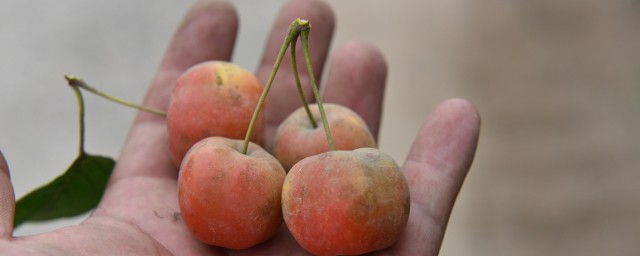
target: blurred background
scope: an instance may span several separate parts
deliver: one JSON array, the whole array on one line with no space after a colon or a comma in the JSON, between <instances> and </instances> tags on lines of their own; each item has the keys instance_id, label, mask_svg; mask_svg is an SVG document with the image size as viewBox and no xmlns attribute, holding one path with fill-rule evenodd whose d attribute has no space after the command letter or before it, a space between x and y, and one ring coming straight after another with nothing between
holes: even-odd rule
<instances>
[{"instance_id":1,"label":"blurred background","mask_svg":"<svg viewBox=\"0 0 640 256\"><path fill-rule=\"evenodd\" d=\"M349 40L369 41L381 49L389 63L389 77L381 132L380 147L402 162L423 120L438 103L450 97L464 97L476 105L482 117L482 129L476 158L456 204L440 255L634 255L640 253L640 162L640 30L640 0L446 1L403 1L329 0L338 19L333 48ZM17 197L50 180L67 168L77 153L77 105L73 94L63 79L63 74L75 74L104 91L135 101L141 100L173 33L192 1L122 1L40 0L40 1L0 1L0 148L9 163ZM135 112L86 93L86 150L91 153L117 157ZM284 1L235 0L241 22L233 61L251 70L255 69L273 18ZM24 225L16 230L16 235L32 234L79 222L83 217L58 221Z\"/></svg>"}]
</instances>

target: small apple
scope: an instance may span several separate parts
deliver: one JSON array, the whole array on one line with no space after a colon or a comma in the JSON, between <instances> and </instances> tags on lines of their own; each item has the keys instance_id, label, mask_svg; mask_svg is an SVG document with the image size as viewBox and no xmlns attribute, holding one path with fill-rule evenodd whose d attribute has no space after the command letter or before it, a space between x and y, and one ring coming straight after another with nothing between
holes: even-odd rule
<instances>
[{"instance_id":1,"label":"small apple","mask_svg":"<svg viewBox=\"0 0 640 256\"><path fill-rule=\"evenodd\" d=\"M386 248L394 244L406 227L410 209L410 200L407 182L395 161L388 155L378 149L370 148L363 148L350 151L331 151L303 159L294 165L286 176L282 191L282 204L284 221L297 242L308 251L317 255L361 254Z\"/></svg>"},{"instance_id":2,"label":"small apple","mask_svg":"<svg viewBox=\"0 0 640 256\"><path fill-rule=\"evenodd\" d=\"M186 225L196 238L205 243L212 245L233 249L246 249L264 241L274 235L282 223L281 194L282 185L286 174L279 162L273 156L256 144L250 142L246 155L241 152L244 141L218 137L209 137L198 142L186 154L180 169L178 181L178 198L182 217Z\"/></svg>"},{"instance_id":3,"label":"small apple","mask_svg":"<svg viewBox=\"0 0 640 256\"><path fill-rule=\"evenodd\" d=\"M272 152L287 171L296 163L304 158L329 151L329 147L323 126L313 125L321 122L321 116L318 110L318 104L309 105L309 109L315 121L313 124L303 106L299 108L290 114L279 126L273 141ZM350 109L341 105L328 103L323 103L330 131L333 138L334 144L336 150L350 150L367 147L376 147L375 140L363 119L356 113Z\"/></svg>"},{"instance_id":4,"label":"small apple","mask_svg":"<svg viewBox=\"0 0 640 256\"><path fill-rule=\"evenodd\" d=\"M249 126L250 121L263 90L263 86L252 73L237 65L221 61L209 61L195 65L183 73L177 80L173 89L167 113L168 136L171 159L175 165L179 166L184 156L191 146L202 139L212 136L218 136L236 139L243 139ZM260 114L255 125L252 141L258 142L262 133L262 119Z\"/></svg>"}]
</instances>

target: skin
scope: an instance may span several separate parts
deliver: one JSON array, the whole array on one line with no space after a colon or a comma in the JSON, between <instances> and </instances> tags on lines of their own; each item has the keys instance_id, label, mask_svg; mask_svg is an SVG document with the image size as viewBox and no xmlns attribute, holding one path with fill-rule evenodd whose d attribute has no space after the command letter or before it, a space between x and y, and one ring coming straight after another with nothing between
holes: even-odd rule
<instances>
[{"instance_id":1,"label":"skin","mask_svg":"<svg viewBox=\"0 0 640 256\"><path fill-rule=\"evenodd\" d=\"M210 136L218 136L236 139L244 139L252 116L261 94L263 86L253 74L239 66L231 63L220 61L208 61L196 65L190 68L177 79L170 101L167 113L169 147L172 161L179 167L184 156L191 146L200 140ZM253 138L254 142L262 132L262 118L259 118L254 128Z\"/></svg>"},{"instance_id":2,"label":"skin","mask_svg":"<svg viewBox=\"0 0 640 256\"><path fill-rule=\"evenodd\" d=\"M218 137L209 137L198 142L188 151L181 166L178 181L178 199L182 217L185 223L196 237L201 241L212 245L236 249L245 249L266 240L275 234L282 223L281 192L286 173L276 158L257 145L250 142L246 155L241 153L244 141Z\"/></svg>"},{"instance_id":3,"label":"skin","mask_svg":"<svg viewBox=\"0 0 640 256\"><path fill-rule=\"evenodd\" d=\"M288 228L296 240L307 250L315 255L357 255L386 248L393 244L404 230L410 213L410 198L407 183L399 167L391 157L378 149L370 148L362 148L348 151L340 150L327 152L306 158L295 164L287 175L282 191L283 216Z\"/></svg>"},{"instance_id":4,"label":"skin","mask_svg":"<svg viewBox=\"0 0 640 256\"><path fill-rule=\"evenodd\" d=\"M8 169L4 157L0 157L0 251L8 255L195 255L308 255L283 226L271 240L247 250L233 251L205 245L192 236L180 218L173 218L178 210L177 189L178 170L170 160L168 151L166 119L146 113L140 113L133 123L104 196L97 209L81 224L63 228L51 232L25 237L12 237L12 224L15 205ZM438 255L453 205L474 157L480 128L480 118L474 106L464 99L450 99L439 104L426 119L421 127L401 169L407 179L411 197L411 211L406 229L396 243L377 255ZM238 24L236 13L227 1L199 1L189 12L177 31L143 102L146 106L167 109L174 80L190 66L208 60L230 60ZM378 131L387 69L385 60L377 49L367 43L351 42L337 48L330 61L324 92L324 101L337 103L347 106L360 114L376 137ZM310 41L314 68L320 78L334 24L332 11L324 1L289 1L277 17L257 74L261 81L266 81L290 22L299 16L314 21L314 29ZM292 111L298 107L289 100L296 92L290 65L285 61L279 74L280 84L273 87L265 111L265 137L267 144L278 124Z\"/></svg>"},{"instance_id":5,"label":"skin","mask_svg":"<svg viewBox=\"0 0 640 256\"><path fill-rule=\"evenodd\" d=\"M317 124L316 128L313 127L303 107L299 108L283 121L276 132L273 142L273 154L282 164L287 171L296 163L304 158L329 151L326 135L323 127L317 105L314 104L309 106L312 114ZM335 104L327 103L324 107L334 143L335 149L340 150L349 150L366 147L376 147L375 141L365 122L358 114L343 106Z\"/></svg>"}]
</instances>

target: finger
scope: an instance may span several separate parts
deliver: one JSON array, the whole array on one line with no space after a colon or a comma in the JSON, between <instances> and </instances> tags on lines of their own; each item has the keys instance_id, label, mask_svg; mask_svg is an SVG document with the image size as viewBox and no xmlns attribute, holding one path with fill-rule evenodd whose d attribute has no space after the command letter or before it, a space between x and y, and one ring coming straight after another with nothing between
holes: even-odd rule
<instances>
[{"instance_id":1,"label":"finger","mask_svg":"<svg viewBox=\"0 0 640 256\"><path fill-rule=\"evenodd\" d=\"M309 20L312 27L309 37L309 49L316 80L321 76L323 67L329 47L334 27L334 18L332 9L324 2L315 0L311 1L294 1L285 3L275 22L266 46L265 51L257 72L257 76L262 82L266 83L288 31L290 23L297 18ZM290 113L301 105L291 67L290 56L288 52L283 60L266 101L265 111L266 133L265 137L267 142L277 127ZM313 98L308 75L300 42L297 43L297 59L300 76L308 100Z\"/></svg>"},{"instance_id":2,"label":"finger","mask_svg":"<svg viewBox=\"0 0 640 256\"><path fill-rule=\"evenodd\" d=\"M349 42L339 49L333 54L329 64L329 72L324 84L323 93L325 101L343 105L353 110L357 113L364 119L375 138L377 138L378 134L383 100L387 73L387 67L386 62L382 54L374 46L361 42Z\"/></svg>"},{"instance_id":3,"label":"finger","mask_svg":"<svg viewBox=\"0 0 640 256\"><path fill-rule=\"evenodd\" d=\"M440 104L426 121L419 133L402 168L409 185L412 203L408 227L400 243L394 248L410 254L437 255L439 250L453 205L467 173L473 160L479 135L480 123L479 114L473 105L466 100L458 99L451 99Z\"/></svg>"},{"instance_id":4,"label":"finger","mask_svg":"<svg viewBox=\"0 0 640 256\"><path fill-rule=\"evenodd\" d=\"M204 0L197 3L192 7L177 30L157 73L149 89L144 101L144 105L162 109L167 109L174 82L180 74L193 65L208 60L229 60L235 40L238 20L234 8L229 2L220 0ZM146 113L140 113L134 122L120 156L116 170L113 175L114 179L134 175L168 177L176 177L177 171L171 163L168 155L166 123L164 118Z\"/></svg>"},{"instance_id":5,"label":"finger","mask_svg":"<svg viewBox=\"0 0 640 256\"><path fill-rule=\"evenodd\" d=\"M236 37L238 23L237 14L232 4L224 0L203 0L196 2L188 12L174 35L157 73L144 100L144 104L162 109L167 108L174 81L188 68L198 63L210 60L219 60L230 61Z\"/></svg>"},{"instance_id":6,"label":"finger","mask_svg":"<svg viewBox=\"0 0 640 256\"><path fill-rule=\"evenodd\" d=\"M12 236L13 232L13 228L15 207L15 197L12 184L10 180L10 175L8 165L1 151L0 152L0 240L9 240Z\"/></svg>"}]
</instances>

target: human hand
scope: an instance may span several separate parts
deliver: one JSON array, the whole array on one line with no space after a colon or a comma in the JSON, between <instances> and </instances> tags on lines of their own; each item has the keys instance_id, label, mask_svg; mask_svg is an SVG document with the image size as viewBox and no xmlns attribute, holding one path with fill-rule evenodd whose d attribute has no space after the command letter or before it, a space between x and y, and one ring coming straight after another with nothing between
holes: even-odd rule
<instances>
[{"instance_id":1,"label":"human hand","mask_svg":"<svg viewBox=\"0 0 640 256\"><path fill-rule=\"evenodd\" d=\"M230 254L295 255L306 254L283 225L277 235L268 241L248 250L231 251L202 244L191 235L180 218L177 197L177 182L178 170L171 162L168 154L165 118L141 112L134 121L102 200L94 212L80 224L41 234L24 237L12 237L13 212L15 203L6 163L0 153L0 251L12 255L35 254L60 255L153 255L217 255ZM453 204L474 156L480 124L477 112L471 104L461 99L453 99L440 104L424 123L402 168L409 184L412 202L408 226L399 241L383 253L402 255L436 255L440 247ZM144 105L161 109L167 108L174 80L190 66L208 60L230 60L237 29L237 16L231 5L225 1L211 0L198 2L186 16L176 33L144 100ZM337 103L350 107L364 118L374 135L378 133L386 76L386 63L381 54L373 47L365 43L351 42L338 49L331 60L323 91L325 101ZM290 1L278 16L256 76L263 82L267 79L290 22L299 16L313 22L310 46L316 76L320 78L334 27L333 13L325 3L318 1ZM265 111L265 139L268 143L277 126L288 114L299 106L298 101L286 99L297 94L289 60L285 58L268 99ZM300 69L303 81L308 80L304 69Z\"/></svg>"}]
</instances>

